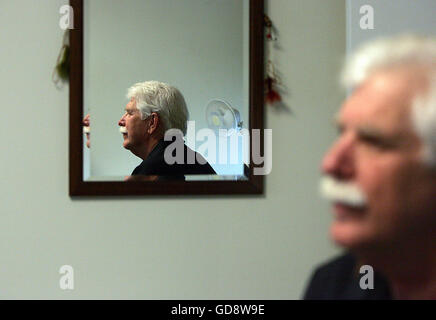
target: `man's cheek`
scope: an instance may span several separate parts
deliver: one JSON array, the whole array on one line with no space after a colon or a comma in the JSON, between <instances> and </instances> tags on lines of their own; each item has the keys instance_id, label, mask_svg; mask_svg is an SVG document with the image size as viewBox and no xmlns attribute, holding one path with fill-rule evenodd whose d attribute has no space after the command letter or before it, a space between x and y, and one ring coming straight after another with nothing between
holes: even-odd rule
<instances>
[{"instance_id":1,"label":"man's cheek","mask_svg":"<svg viewBox=\"0 0 436 320\"><path fill-rule=\"evenodd\" d=\"M389 183L390 177L389 179L390 173L390 168L383 165L379 163L373 162L363 162L359 170L358 179L357 183L363 188L363 191L374 193L381 192L385 188L387 183Z\"/></svg>"}]
</instances>

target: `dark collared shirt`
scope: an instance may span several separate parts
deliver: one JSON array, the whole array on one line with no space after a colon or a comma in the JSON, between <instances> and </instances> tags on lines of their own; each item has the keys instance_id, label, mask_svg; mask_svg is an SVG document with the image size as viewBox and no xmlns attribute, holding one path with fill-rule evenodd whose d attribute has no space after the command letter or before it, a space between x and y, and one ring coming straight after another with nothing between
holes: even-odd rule
<instances>
[{"instance_id":1,"label":"dark collared shirt","mask_svg":"<svg viewBox=\"0 0 436 320\"><path fill-rule=\"evenodd\" d=\"M306 300L388 300L392 299L388 282L378 273L374 271L374 289L361 289L359 284L360 279L363 275L359 274L355 258L352 254L348 253L337 258L327 263L316 269L311 279L303 298Z\"/></svg>"},{"instance_id":2,"label":"dark collared shirt","mask_svg":"<svg viewBox=\"0 0 436 320\"><path fill-rule=\"evenodd\" d=\"M185 180L185 175L198 174L206 175L209 174L216 174L212 167L207 163L201 155L184 145L184 164L178 164L176 163L171 165L166 163L164 156L166 147L168 147L172 142L161 139L142 163L134 169L131 175L159 176L159 180ZM192 164L188 164L188 153L191 153L191 155L196 161ZM198 159L204 160L205 164L201 164Z\"/></svg>"}]
</instances>

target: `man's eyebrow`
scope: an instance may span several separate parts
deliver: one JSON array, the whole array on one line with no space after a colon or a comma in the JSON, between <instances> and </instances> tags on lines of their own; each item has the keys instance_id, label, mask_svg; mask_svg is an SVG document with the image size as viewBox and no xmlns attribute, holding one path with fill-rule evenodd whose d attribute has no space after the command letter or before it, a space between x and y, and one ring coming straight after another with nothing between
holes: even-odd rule
<instances>
[{"instance_id":1,"label":"man's eyebrow","mask_svg":"<svg viewBox=\"0 0 436 320\"><path fill-rule=\"evenodd\" d=\"M376 128L367 126L362 126L356 129L359 135L363 135L364 136L381 138L383 137L387 137L387 135L385 134L380 130Z\"/></svg>"},{"instance_id":2,"label":"man's eyebrow","mask_svg":"<svg viewBox=\"0 0 436 320\"><path fill-rule=\"evenodd\" d=\"M391 146L399 144L402 141L401 136L393 134L389 134L384 132L377 128L368 126L363 126L358 128L357 127L357 132L358 136L364 139L365 139L378 142L387 146Z\"/></svg>"}]
</instances>

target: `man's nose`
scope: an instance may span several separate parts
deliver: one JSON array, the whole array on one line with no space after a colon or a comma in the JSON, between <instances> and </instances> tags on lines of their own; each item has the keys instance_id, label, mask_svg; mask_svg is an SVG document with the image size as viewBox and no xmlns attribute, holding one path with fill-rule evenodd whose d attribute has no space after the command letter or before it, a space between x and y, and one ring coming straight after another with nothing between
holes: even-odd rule
<instances>
[{"instance_id":1,"label":"man's nose","mask_svg":"<svg viewBox=\"0 0 436 320\"><path fill-rule=\"evenodd\" d=\"M325 155L322 162L321 169L324 175L329 175L335 177L339 179L345 179L349 178L353 175L354 167L354 146L351 137L340 137L335 143L328 151Z\"/></svg>"},{"instance_id":2,"label":"man's nose","mask_svg":"<svg viewBox=\"0 0 436 320\"><path fill-rule=\"evenodd\" d=\"M121 126L125 126L125 116L124 114L118 122L118 125Z\"/></svg>"}]
</instances>

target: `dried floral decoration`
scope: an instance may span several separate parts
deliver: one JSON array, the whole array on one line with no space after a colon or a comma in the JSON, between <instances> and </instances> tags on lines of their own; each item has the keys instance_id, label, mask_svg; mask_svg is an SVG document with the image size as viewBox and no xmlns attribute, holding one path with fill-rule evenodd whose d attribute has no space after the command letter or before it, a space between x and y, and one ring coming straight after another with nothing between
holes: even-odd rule
<instances>
[{"instance_id":1,"label":"dried floral decoration","mask_svg":"<svg viewBox=\"0 0 436 320\"><path fill-rule=\"evenodd\" d=\"M70 53L69 34L69 30L67 29L64 34L62 46L59 53L57 60L55 69L53 70L52 79L55 84L58 88L62 87L62 83L69 81L70 63Z\"/></svg>"},{"instance_id":2,"label":"dried floral decoration","mask_svg":"<svg viewBox=\"0 0 436 320\"><path fill-rule=\"evenodd\" d=\"M277 102L280 102L282 99L277 89L276 89L278 84L280 84L278 77L275 72L275 69L273 64L271 60L268 60L266 73L265 86L265 99L266 103L271 104L271 105Z\"/></svg>"},{"instance_id":3,"label":"dried floral decoration","mask_svg":"<svg viewBox=\"0 0 436 320\"><path fill-rule=\"evenodd\" d=\"M271 59L268 58L266 67L265 90L265 102L268 104L273 105L273 104L281 101L282 99L278 91L278 86L280 83L279 77L276 73L274 64ZM268 46L272 41L276 41L277 37L274 33L273 23L270 18L266 15L264 15L264 24L266 31L266 39Z\"/></svg>"}]
</instances>

